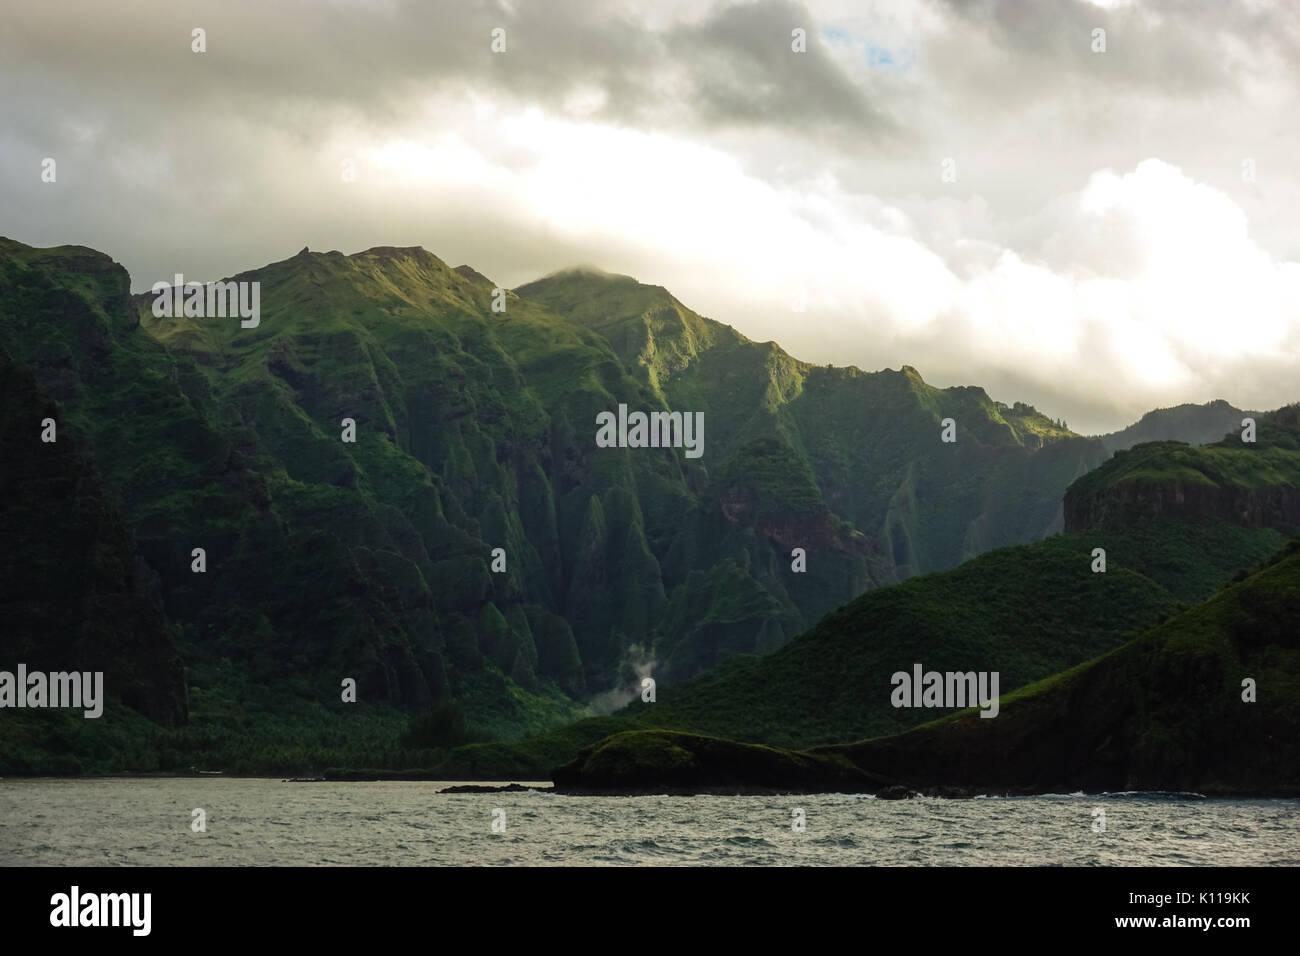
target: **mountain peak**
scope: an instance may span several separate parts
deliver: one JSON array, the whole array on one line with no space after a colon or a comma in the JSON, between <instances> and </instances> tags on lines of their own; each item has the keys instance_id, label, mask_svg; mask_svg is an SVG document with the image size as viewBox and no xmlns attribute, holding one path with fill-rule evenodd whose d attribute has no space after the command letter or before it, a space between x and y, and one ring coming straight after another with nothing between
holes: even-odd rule
<instances>
[{"instance_id":1,"label":"mountain peak","mask_svg":"<svg viewBox=\"0 0 1300 956\"><path fill-rule=\"evenodd\" d=\"M468 264L462 264L454 267L453 271L474 282L491 283L492 281Z\"/></svg>"},{"instance_id":2,"label":"mountain peak","mask_svg":"<svg viewBox=\"0 0 1300 956\"><path fill-rule=\"evenodd\" d=\"M421 246L417 245L408 247L382 246L372 247L356 255L395 259L410 258L437 258Z\"/></svg>"},{"instance_id":3,"label":"mountain peak","mask_svg":"<svg viewBox=\"0 0 1300 956\"><path fill-rule=\"evenodd\" d=\"M564 268L550 274L547 278L570 276L587 276L608 279L622 279L636 282L635 277L626 274L614 273L591 264L579 264L571 267Z\"/></svg>"},{"instance_id":4,"label":"mountain peak","mask_svg":"<svg viewBox=\"0 0 1300 956\"><path fill-rule=\"evenodd\" d=\"M529 291L536 292L558 288L629 288L667 291L657 286L650 286L642 283L633 276L609 272L592 265L584 264L557 270L520 286L514 291L528 298Z\"/></svg>"}]
</instances>

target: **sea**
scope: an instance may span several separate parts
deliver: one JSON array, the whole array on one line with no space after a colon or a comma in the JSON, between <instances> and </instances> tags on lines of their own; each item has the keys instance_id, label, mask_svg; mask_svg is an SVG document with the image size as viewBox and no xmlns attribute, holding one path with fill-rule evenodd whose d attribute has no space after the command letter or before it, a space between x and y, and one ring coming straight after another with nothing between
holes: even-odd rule
<instances>
[{"instance_id":1,"label":"sea","mask_svg":"<svg viewBox=\"0 0 1300 956\"><path fill-rule=\"evenodd\" d=\"M524 792L439 794L453 782L306 782L213 776L174 778L0 778L0 865L117 866L440 866L702 866L1044 866L1300 866L1300 799L1207 799L1194 794L1133 793L881 800L868 795L730 796L575 796L554 794L541 782Z\"/></svg>"}]
</instances>

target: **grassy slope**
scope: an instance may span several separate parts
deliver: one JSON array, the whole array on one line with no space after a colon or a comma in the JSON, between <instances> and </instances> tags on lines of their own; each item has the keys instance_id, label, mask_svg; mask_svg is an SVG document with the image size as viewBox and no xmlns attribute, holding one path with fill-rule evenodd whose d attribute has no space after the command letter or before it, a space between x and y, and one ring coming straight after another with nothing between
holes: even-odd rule
<instances>
[{"instance_id":1,"label":"grassy slope","mask_svg":"<svg viewBox=\"0 0 1300 956\"><path fill-rule=\"evenodd\" d=\"M1300 450L1274 445L1264 445L1257 452L1243 454L1239 440L1236 446L1220 444L1205 446L1192 446L1174 442L1147 443L1117 454L1114 467L1103 472L1094 472L1081 478L1072 490L1079 495L1102 494L1128 482L1179 482L1185 484L1219 486L1230 485L1249 490L1293 482L1300 462Z\"/></svg>"},{"instance_id":2,"label":"grassy slope","mask_svg":"<svg viewBox=\"0 0 1300 956\"><path fill-rule=\"evenodd\" d=\"M1242 792L1265 789L1300 793L1300 559L1300 540L1272 563L1111 653L1004 698L1000 715L991 721L965 712L894 738L868 741L835 750L859 765L917 786L954 781L971 787L994 786L1043 791L1085 789L1192 789L1217 792ZM1255 679L1259 698L1252 704L1242 700L1242 679Z\"/></svg>"},{"instance_id":3,"label":"grassy slope","mask_svg":"<svg viewBox=\"0 0 1300 956\"><path fill-rule=\"evenodd\" d=\"M1192 790L1215 794L1300 794L1300 579L1300 539L1271 562L1202 603L1175 616L1114 651L1002 698L1000 715L990 720L969 709L902 734L797 753L679 733L648 731L624 733L595 744L553 775L560 788L653 791L661 789L879 790L886 784L951 793ZM1249 703L1242 698L1244 678L1255 680L1259 699Z\"/></svg>"}]
</instances>

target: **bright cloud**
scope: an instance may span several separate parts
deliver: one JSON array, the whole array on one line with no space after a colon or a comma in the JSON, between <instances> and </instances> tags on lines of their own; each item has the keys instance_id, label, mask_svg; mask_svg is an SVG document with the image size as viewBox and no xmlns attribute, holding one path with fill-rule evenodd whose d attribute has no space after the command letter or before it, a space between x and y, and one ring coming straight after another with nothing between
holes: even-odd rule
<instances>
[{"instance_id":1,"label":"bright cloud","mask_svg":"<svg viewBox=\"0 0 1300 956\"><path fill-rule=\"evenodd\" d=\"M0 127L0 198L5 234L32 244L81 243L106 250L130 269L137 290L176 273L215 278L311 249L417 244L512 287L566 266L590 264L666 286L691 307L808 360L877 368L911 363L936 384L981 384L1002 401L1026 400L1084 430L1120 428L1153 406L1221 398L1260 409L1300 399L1300 173L1293 160L1300 151L1300 21L1284 4L1174 5L1163 0L1064 0L1060 3L818 0L807 5L779 0L548 0L547 4L341 3L280 8L249 0L171 6L51 0L14 11L14 29L0 33L0 76L8 121ZM188 32L201 19L208 29L208 53L191 53ZM506 27L510 52L490 54L489 30ZM39 181L44 156L58 158L58 187ZM807 53L790 51L793 28L807 30ZM1094 28L1107 29L1107 52L1092 52ZM944 158L956 160L956 182L940 178ZM357 181L339 182L345 160Z\"/></svg>"}]
</instances>

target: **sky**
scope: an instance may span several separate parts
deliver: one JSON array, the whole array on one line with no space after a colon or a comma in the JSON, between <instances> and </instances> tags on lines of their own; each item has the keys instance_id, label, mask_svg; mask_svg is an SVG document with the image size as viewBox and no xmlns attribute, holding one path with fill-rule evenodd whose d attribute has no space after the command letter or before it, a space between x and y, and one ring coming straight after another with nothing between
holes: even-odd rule
<instances>
[{"instance_id":1,"label":"sky","mask_svg":"<svg viewBox=\"0 0 1300 956\"><path fill-rule=\"evenodd\" d=\"M289 257L304 247L353 253L375 246L422 246L452 265L467 263L508 289L561 269L589 265L666 287L691 308L808 361L874 369L914 365L932 385L981 385L998 401L1027 401L1085 434L1121 428L1151 408L1218 399L1261 410L1300 400L1300 3L1208 0L825 0L821 3L631 0L276 0L44 0L6 4L0 16L0 234L36 246L76 243L105 251L129 270L135 292L176 275L208 281Z\"/></svg>"}]
</instances>

